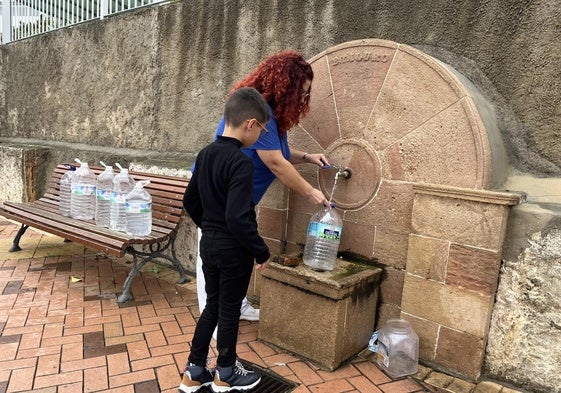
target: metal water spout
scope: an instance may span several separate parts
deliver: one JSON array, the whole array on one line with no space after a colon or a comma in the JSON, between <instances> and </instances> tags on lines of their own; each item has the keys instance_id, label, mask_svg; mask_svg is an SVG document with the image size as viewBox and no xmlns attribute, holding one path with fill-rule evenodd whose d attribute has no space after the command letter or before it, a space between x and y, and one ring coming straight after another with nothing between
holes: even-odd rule
<instances>
[{"instance_id":1,"label":"metal water spout","mask_svg":"<svg viewBox=\"0 0 561 393\"><path fill-rule=\"evenodd\" d=\"M352 172L350 168L346 168L340 165L334 164L332 164L328 166L324 166L324 168L334 168L337 170L336 177L337 178L341 177L347 179L348 179L352 176Z\"/></svg>"},{"instance_id":2,"label":"metal water spout","mask_svg":"<svg viewBox=\"0 0 561 393\"><path fill-rule=\"evenodd\" d=\"M344 168L346 169L340 168L339 167L338 172L339 177L343 177L343 178L347 179L351 178L352 174L350 168Z\"/></svg>"}]
</instances>

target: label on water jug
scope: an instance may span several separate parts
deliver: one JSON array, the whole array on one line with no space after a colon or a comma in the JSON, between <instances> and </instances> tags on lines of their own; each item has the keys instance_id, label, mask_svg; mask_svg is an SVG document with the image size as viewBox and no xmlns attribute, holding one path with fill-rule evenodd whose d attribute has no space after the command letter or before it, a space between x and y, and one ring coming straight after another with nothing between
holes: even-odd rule
<instances>
[{"instance_id":1,"label":"label on water jug","mask_svg":"<svg viewBox=\"0 0 561 393\"><path fill-rule=\"evenodd\" d=\"M150 213L151 211L151 203L143 203L127 202L125 205L125 211L128 213Z\"/></svg>"},{"instance_id":2,"label":"label on water jug","mask_svg":"<svg viewBox=\"0 0 561 393\"><path fill-rule=\"evenodd\" d=\"M110 200L111 202L124 203L126 202L126 195L122 193L111 192Z\"/></svg>"},{"instance_id":3,"label":"label on water jug","mask_svg":"<svg viewBox=\"0 0 561 393\"><path fill-rule=\"evenodd\" d=\"M388 349L389 343L383 338L378 337L378 349L377 354L379 363L382 363L385 367L389 368L389 356Z\"/></svg>"},{"instance_id":4,"label":"label on water jug","mask_svg":"<svg viewBox=\"0 0 561 393\"><path fill-rule=\"evenodd\" d=\"M108 190L100 189L98 188L96 191L96 199L98 200L105 201L109 201L111 198L112 191Z\"/></svg>"},{"instance_id":5,"label":"label on water jug","mask_svg":"<svg viewBox=\"0 0 561 393\"><path fill-rule=\"evenodd\" d=\"M336 226L323 223L319 222L310 222L307 235L312 237L330 240L336 241L340 240L342 230L342 226Z\"/></svg>"},{"instance_id":6,"label":"label on water jug","mask_svg":"<svg viewBox=\"0 0 561 393\"><path fill-rule=\"evenodd\" d=\"M72 184L72 194L77 195L82 195L86 196L90 195L94 195L96 191L96 186L94 185L80 184Z\"/></svg>"}]
</instances>

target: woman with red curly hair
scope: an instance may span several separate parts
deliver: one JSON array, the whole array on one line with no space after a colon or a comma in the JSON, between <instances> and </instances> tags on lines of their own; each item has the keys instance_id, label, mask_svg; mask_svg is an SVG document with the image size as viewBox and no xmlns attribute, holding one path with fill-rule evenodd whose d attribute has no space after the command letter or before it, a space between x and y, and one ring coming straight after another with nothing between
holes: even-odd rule
<instances>
[{"instance_id":1,"label":"woman with red curly hair","mask_svg":"<svg viewBox=\"0 0 561 393\"><path fill-rule=\"evenodd\" d=\"M253 160L254 168L254 204L258 203L272 182L277 178L286 186L304 196L310 203L328 205L328 201L320 190L313 187L299 174L292 164L307 162L321 166L329 164L326 158L322 153L313 154L289 148L286 132L299 123L301 117L305 116L309 111L309 104L313 74L311 66L299 53L293 50L288 50L271 55L259 64L246 78L234 85L230 93L241 87L253 87L261 93L271 108L271 119L266 126L268 132L263 133L255 144L248 148L242 150ZM217 135L221 134L223 127L223 121L219 124Z\"/></svg>"}]
</instances>

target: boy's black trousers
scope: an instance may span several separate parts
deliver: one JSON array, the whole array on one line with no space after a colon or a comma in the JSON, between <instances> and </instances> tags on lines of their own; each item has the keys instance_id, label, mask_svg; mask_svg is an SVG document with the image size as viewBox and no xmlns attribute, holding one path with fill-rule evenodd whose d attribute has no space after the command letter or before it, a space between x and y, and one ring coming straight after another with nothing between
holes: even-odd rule
<instances>
[{"instance_id":1,"label":"boy's black trousers","mask_svg":"<svg viewBox=\"0 0 561 393\"><path fill-rule=\"evenodd\" d=\"M188 361L196 365L205 366L213 332L218 322L217 348L219 353L217 361L217 365L221 367L228 367L233 365L237 357L236 350L241 304L243 299L246 295L254 264L254 258L248 250L229 234L215 231L204 231L199 245L200 253L203 263L202 267L206 283L207 302L198 322L195 331Z\"/></svg>"}]
</instances>

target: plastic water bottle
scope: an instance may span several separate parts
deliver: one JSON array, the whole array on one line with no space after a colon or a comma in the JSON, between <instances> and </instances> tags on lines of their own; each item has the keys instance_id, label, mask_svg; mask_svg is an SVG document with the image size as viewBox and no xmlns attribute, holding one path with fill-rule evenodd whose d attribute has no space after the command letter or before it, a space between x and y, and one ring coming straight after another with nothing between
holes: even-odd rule
<instances>
[{"instance_id":1,"label":"plastic water bottle","mask_svg":"<svg viewBox=\"0 0 561 393\"><path fill-rule=\"evenodd\" d=\"M142 188L151 182L148 180L143 180L136 183L135 188L126 196L126 206L127 228L126 230L127 234L134 236L146 236L150 235L152 227L152 198L149 192L146 189Z\"/></svg>"},{"instance_id":2,"label":"plastic water bottle","mask_svg":"<svg viewBox=\"0 0 561 393\"><path fill-rule=\"evenodd\" d=\"M61 215L69 217L71 216L71 184L75 174L76 166L67 164L66 165L68 168L67 172L64 173L60 180L59 205L59 210Z\"/></svg>"},{"instance_id":3,"label":"plastic water bottle","mask_svg":"<svg viewBox=\"0 0 561 393\"><path fill-rule=\"evenodd\" d=\"M110 200L113 189L113 180L115 176L112 166L108 166L100 160L100 163L104 166L105 170L97 177L96 196L95 219L96 225L103 227L109 227Z\"/></svg>"},{"instance_id":4,"label":"plastic water bottle","mask_svg":"<svg viewBox=\"0 0 561 393\"><path fill-rule=\"evenodd\" d=\"M96 180L95 175L89 167L87 162L81 162L76 158L76 162L80 163L80 167L76 169L74 177L71 184L71 217L75 219L84 220L89 220L94 218L95 206L95 200Z\"/></svg>"},{"instance_id":5,"label":"plastic water bottle","mask_svg":"<svg viewBox=\"0 0 561 393\"><path fill-rule=\"evenodd\" d=\"M403 319L391 319L386 322L383 327L373 334L368 345L370 350L377 353L377 364L393 378L414 374L418 371L418 362L419 340L417 335L411 326L409 322Z\"/></svg>"},{"instance_id":6,"label":"plastic water bottle","mask_svg":"<svg viewBox=\"0 0 561 393\"><path fill-rule=\"evenodd\" d=\"M308 226L307 238L303 256L303 260L305 264L315 270L322 271L330 271L334 269L342 231L342 221L339 216L333 205L330 206L333 208L324 207L313 215Z\"/></svg>"},{"instance_id":7,"label":"plastic water bottle","mask_svg":"<svg viewBox=\"0 0 561 393\"><path fill-rule=\"evenodd\" d=\"M116 165L121 171L113 178L113 190L110 201L110 222L109 229L117 231L126 231L127 227L126 211L125 210L126 197L133 189L135 185L134 179L131 177L127 168L122 168L117 162Z\"/></svg>"}]
</instances>

